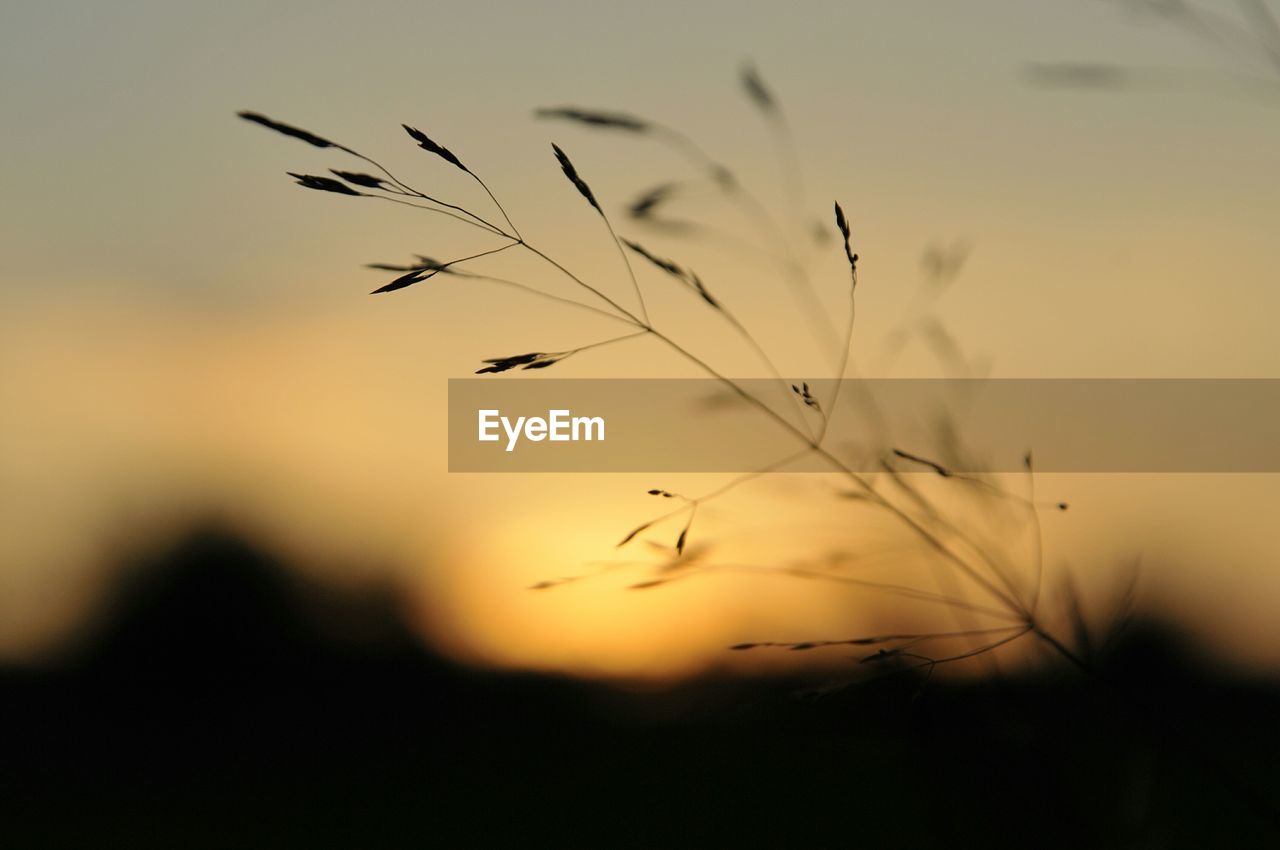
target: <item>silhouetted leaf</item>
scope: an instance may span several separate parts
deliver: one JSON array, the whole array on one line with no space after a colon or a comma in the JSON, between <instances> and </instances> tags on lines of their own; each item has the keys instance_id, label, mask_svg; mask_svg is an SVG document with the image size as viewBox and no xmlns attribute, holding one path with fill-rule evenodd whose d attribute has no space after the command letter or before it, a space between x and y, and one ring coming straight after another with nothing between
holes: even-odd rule
<instances>
[{"instance_id":1,"label":"silhouetted leaf","mask_svg":"<svg viewBox=\"0 0 1280 850\"><path fill-rule=\"evenodd\" d=\"M641 219L651 218L653 213L657 206L670 198L678 187L676 183L667 183L655 187L647 191L633 201L628 208L628 213L632 218Z\"/></svg>"},{"instance_id":2,"label":"silhouetted leaf","mask_svg":"<svg viewBox=\"0 0 1280 850\"><path fill-rule=\"evenodd\" d=\"M707 290L698 276L690 270L689 272L692 285L705 302L712 307L718 310L722 309L720 304Z\"/></svg>"},{"instance_id":3,"label":"silhouetted leaf","mask_svg":"<svg viewBox=\"0 0 1280 850\"><path fill-rule=\"evenodd\" d=\"M895 448L892 450L893 454L900 458L923 465L930 468L941 477L950 477L953 473L942 465L936 462L902 450Z\"/></svg>"},{"instance_id":4,"label":"silhouetted leaf","mask_svg":"<svg viewBox=\"0 0 1280 850\"><path fill-rule=\"evenodd\" d=\"M238 117L265 127L287 136L295 138L320 148L339 147L328 140L307 131L278 122L258 113L247 111L237 112Z\"/></svg>"},{"instance_id":5,"label":"silhouetted leaf","mask_svg":"<svg viewBox=\"0 0 1280 850\"><path fill-rule=\"evenodd\" d=\"M630 249L661 270L675 278L696 292L707 304L717 309L722 309L720 304L707 290L698 275L691 270L680 266L672 261L661 258L655 255L636 242L624 238L620 240Z\"/></svg>"},{"instance_id":6,"label":"silhouetted leaf","mask_svg":"<svg viewBox=\"0 0 1280 850\"><path fill-rule=\"evenodd\" d=\"M370 294L379 294L399 290L430 278L436 274L435 270L415 269L406 274L375 290Z\"/></svg>"},{"instance_id":7,"label":"silhouetted leaf","mask_svg":"<svg viewBox=\"0 0 1280 850\"><path fill-rule=\"evenodd\" d=\"M334 169L330 169L331 173L352 184L368 188L381 188L386 181L382 178L362 173L352 172Z\"/></svg>"},{"instance_id":8,"label":"silhouetted leaf","mask_svg":"<svg viewBox=\"0 0 1280 850\"><path fill-rule=\"evenodd\" d=\"M850 243L850 228L844 212L839 203L835 202L834 207L837 226L843 238L843 244L846 257L850 267L854 285L857 283L856 266L859 256L852 251Z\"/></svg>"},{"instance_id":9,"label":"silhouetted leaf","mask_svg":"<svg viewBox=\"0 0 1280 850\"><path fill-rule=\"evenodd\" d=\"M405 130L423 149L433 153L464 171L470 172L452 152L432 140L425 134L415 128L405 125L401 125Z\"/></svg>"},{"instance_id":10,"label":"silhouetted leaf","mask_svg":"<svg viewBox=\"0 0 1280 850\"><path fill-rule=\"evenodd\" d=\"M541 352L523 354L489 359L482 361L489 365L479 370L474 374L482 374L503 372L523 365L535 362L538 358L544 356Z\"/></svg>"},{"instance_id":11,"label":"silhouetted leaf","mask_svg":"<svg viewBox=\"0 0 1280 850\"><path fill-rule=\"evenodd\" d=\"M589 187L579 175L575 167L561 148L553 143L553 149L557 160L566 176L579 192L590 204L599 213L603 216L603 212Z\"/></svg>"},{"instance_id":12,"label":"silhouetted leaf","mask_svg":"<svg viewBox=\"0 0 1280 850\"><path fill-rule=\"evenodd\" d=\"M633 529L616 544L616 547L620 547L630 542L639 534L652 526L653 521L649 521L641 524Z\"/></svg>"},{"instance_id":13,"label":"silhouetted leaf","mask_svg":"<svg viewBox=\"0 0 1280 850\"><path fill-rule=\"evenodd\" d=\"M328 177L287 172L290 176L295 178L298 185L311 189L330 192L352 196L362 196L362 193L355 191L341 181Z\"/></svg>"},{"instance_id":14,"label":"silhouetted leaf","mask_svg":"<svg viewBox=\"0 0 1280 850\"><path fill-rule=\"evenodd\" d=\"M769 114L777 112L777 103L767 88L753 64L747 64L741 72L741 82L750 99L763 111Z\"/></svg>"},{"instance_id":15,"label":"silhouetted leaf","mask_svg":"<svg viewBox=\"0 0 1280 850\"><path fill-rule=\"evenodd\" d=\"M636 242L624 238L620 240L630 249L663 271L688 283L685 271L672 261L660 258L653 254Z\"/></svg>"},{"instance_id":16,"label":"silhouetted leaf","mask_svg":"<svg viewBox=\"0 0 1280 850\"><path fill-rule=\"evenodd\" d=\"M547 368L563 359L573 352L534 352L523 354L483 360L487 366L479 370L474 374L486 374L503 372L518 368L522 368L526 370Z\"/></svg>"},{"instance_id":17,"label":"silhouetted leaf","mask_svg":"<svg viewBox=\"0 0 1280 850\"><path fill-rule=\"evenodd\" d=\"M402 272L428 270L435 271L441 274L456 275L461 273L456 270L451 265L423 255L416 255L419 262L411 264L379 263L373 263L365 264L365 268L386 271L395 271Z\"/></svg>"},{"instance_id":18,"label":"silhouetted leaf","mask_svg":"<svg viewBox=\"0 0 1280 850\"><path fill-rule=\"evenodd\" d=\"M433 271L441 274L454 275L461 274L449 263L445 263L423 255L416 255L419 262L411 264L377 263L366 264L364 268L386 271L408 272L413 271Z\"/></svg>"},{"instance_id":19,"label":"silhouetted leaf","mask_svg":"<svg viewBox=\"0 0 1280 850\"><path fill-rule=\"evenodd\" d=\"M641 119L627 114L571 107L557 107L553 108L542 108L534 111L537 118L564 119L595 127L615 129L633 132L646 132L649 128L649 124Z\"/></svg>"}]
</instances>

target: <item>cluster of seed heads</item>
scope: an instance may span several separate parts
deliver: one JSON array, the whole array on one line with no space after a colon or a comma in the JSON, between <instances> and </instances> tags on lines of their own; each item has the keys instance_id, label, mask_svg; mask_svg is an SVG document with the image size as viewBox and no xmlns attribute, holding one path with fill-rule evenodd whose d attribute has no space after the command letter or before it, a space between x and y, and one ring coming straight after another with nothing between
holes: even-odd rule
<instances>
[{"instance_id":1,"label":"cluster of seed heads","mask_svg":"<svg viewBox=\"0 0 1280 850\"><path fill-rule=\"evenodd\" d=\"M488 365L478 370L475 374L499 373L518 368L525 370L541 369L553 365L565 356L565 352L544 353L539 351L525 354L488 359L482 361Z\"/></svg>"},{"instance_id":2,"label":"cluster of seed heads","mask_svg":"<svg viewBox=\"0 0 1280 850\"><path fill-rule=\"evenodd\" d=\"M805 405L820 412L822 410L820 402L812 394L807 382L803 382L799 385L792 384L791 389L801 400Z\"/></svg>"}]
</instances>

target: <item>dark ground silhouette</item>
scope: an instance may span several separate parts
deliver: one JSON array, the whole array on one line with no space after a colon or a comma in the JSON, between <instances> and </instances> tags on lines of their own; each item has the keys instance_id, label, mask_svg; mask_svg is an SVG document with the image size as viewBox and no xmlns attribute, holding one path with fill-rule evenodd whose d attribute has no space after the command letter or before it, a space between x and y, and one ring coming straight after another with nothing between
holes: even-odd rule
<instances>
[{"instance_id":1,"label":"dark ground silhouette","mask_svg":"<svg viewBox=\"0 0 1280 850\"><path fill-rule=\"evenodd\" d=\"M0 847L643 847L1277 847L1280 835L1249 796L1280 798L1280 691L1274 683L1242 680L1195 659L1172 632L1151 626L1135 628L1106 662L1106 675L1136 697L1119 701L1072 674L960 685L934 681L916 698L919 682L899 675L815 701L795 697L805 680L706 680L669 693L636 695L561 678L475 673L433 656L400 626L390 599L335 600L302 583L261 551L228 533L205 529L132 571L111 615L73 657L53 667L0 671L4 732L0 753Z\"/></svg>"}]
</instances>

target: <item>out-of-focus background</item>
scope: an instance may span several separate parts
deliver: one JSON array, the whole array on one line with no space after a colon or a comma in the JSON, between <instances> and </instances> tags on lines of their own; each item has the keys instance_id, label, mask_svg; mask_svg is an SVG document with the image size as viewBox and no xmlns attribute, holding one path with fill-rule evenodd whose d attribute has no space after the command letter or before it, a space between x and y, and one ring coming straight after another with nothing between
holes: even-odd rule
<instances>
[{"instance_id":1,"label":"out-of-focus background","mask_svg":"<svg viewBox=\"0 0 1280 850\"><path fill-rule=\"evenodd\" d=\"M444 279L390 296L367 297L386 278L361 264L463 256L494 244L482 234L415 210L304 191L283 174L363 165L235 120L236 110L254 109L368 152L449 199L491 212L475 184L411 144L397 123L424 127L484 176L531 239L622 298L628 284L601 226L559 174L547 143L561 143L629 234L695 267L744 317L790 375L818 375L822 363L775 267L748 249L650 234L623 219L619 210L648 187L694 176L688 163L651 140L533 119L534 107L573 104L627 110L684 130L786 218L794 207L790 168L736 78L749 58L786 109L803 171L804 217L825 222L832 197L845 203L863 259L856 354L870 362L915 303L929 246L968 244L969 261L940 306L953 336L996 377L1269 377L1280 358L1271 318L1277 308L1274 169L1277 90L1273 67L1217 30L1198 32L1158 3L801 4L784 14L771 4L220 4L14 2L3 10L4 209L0 487L0 654L15 661L54 651L93 615L112 583L115 557L196 517L219 516L295 555L318 580L338 587L391 583L427 640L479 663L631 677L683 675L722 661L725 641L841 627L880 603L766 581L692 583L643 600L609 579L539 596L525 587L609 556L618 535L649 514L648 486L703 490L715 481L446 474L445 378L471 374L481 357L590 343L612 329L606 322L496 287ZM1045 527L1049 563L1094 575L1142 552L1150 582L1219 648L1248 663L1280 662L1272 611L1280 589L1268 512L1278 492L1273 477L1046 478L1040 491L1075 505ZM730 336L704 338L707 323L666 280L646 278L662 319L736 375L761 373ZM556 367L557 376L697 374L647 341L602 349ZM751 535L779 498L768 483L707 511L708 530L727 542ZM831 243L813 252L813 279L834 312L843 308L843 257ZM749 224L705 190L676 211L751 240ZM895 376L943 374L925 347L911 345L896 364ZM543 268L501 256L479 269L554 285ZM749 551L770 557L769 539L755 539Z\"/></svg>"},{"instance_id":2,"label":"out-of-focus background","mask_svg":"<svg viewBox=\"0 0 1280 850\"><path fill-rule=\"evenodd\" d=\"M69 718L142 669L208 688L200 670L234 668L269 644L284 664L327 656L309 641L384 647L379 675L317 661L317 678L350 676L342 707L403 698L358 678L457 667L602 680L644 690L746 672L800 673L795 654L726 653L738 641L846 637L920 618L886 598L776 577L717 575L639 594L627 569L540 593L529 585L617 561L616 539L654 511L648 488L707 491L723 477L448 475L445 379L470 374L484 357L589 344L611 331L609 324L503 288L445 276L378 298L367 294L390 278L362 264L464 256L493 246L485 235L428 213L300 189L285 174L364 166L236 119L250 108L361 150L450 201L493 212L479 186L412 144L397 124L419 126L483 176L527 238L621 299L630 286L602 224L559 174L549 143L564 146L622 232L697 268L793 376L826 375L819 347L748 221L706 187L672 202L681 216L714 224L716 235L690 239L627 219L624 207L653 185L697 177L687 160L651 139L534 118L534 108L571 104L636 112L680 129L736 172L788 227L829 310L843 310L847 268L837 242L803 241L840 198L861 256L855 360L875 375L887 342L921 307L930 250L965 245L963 273L932 303L978 374L1006 377L1274 377L1280 354L1275 332L1280 82L1265 4L1221 4L1196 13L1180 2L759 3L43 2L13 0L0 9L0 114L4 114L0 271L0 654L15 683L85 657L102 684L32 686ZM1040 476L1037 492L1073 508L1044 517L1047 587L1071 575L1088 612L1106 612L1121 573L1140 558L1139 605L1222 671L1269 677L1280 665L1275 476ZM865 531L822 502L823 478L781 475L706 507L697 530L725 558L784 564L797 539L856 550ZM732 334L708 334L684 293L643 269L655 317L732 375L760 376ZM556 366L556 376L695 376L689 366L645 340L603 348ZM743 93L738 74L751 61L783 107L795 153ZM547 268L506 253L473 268L567 293ZM608 697L559 679L528 724ZM892 376L945 375L947 366L917 340L895 357ZM470 687L434 724L510 698ZM974 704L935 709L938 735L962 734ZM432 684L390 714L407 727L434 701ZM914 740L880 751L884 765L923 751L970 757ZM518 774L532 779L556 749L545 741ZM291 759L329 736L320 726L300 734ZM1144 812L1140 783L1125 785L1126 813ZM1144 778L1152 752L1136 747L1130 768ZM131 757L94 738L104 762ZM678 707L641 700L648 720ZM105 737L125 708L96 718ZM816 749L793 770L829 764ZM826 672L852 663L823 655ZM725 684L711 703L736 702Z\"/></svg>"}]
</instances>

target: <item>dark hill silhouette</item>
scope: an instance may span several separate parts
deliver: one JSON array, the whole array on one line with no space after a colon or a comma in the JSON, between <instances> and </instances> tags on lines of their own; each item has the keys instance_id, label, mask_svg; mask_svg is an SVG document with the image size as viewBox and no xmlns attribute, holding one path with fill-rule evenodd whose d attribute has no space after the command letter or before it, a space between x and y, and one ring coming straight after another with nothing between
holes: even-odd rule
<instances>
[{"instance_id":1,"label":"dark hill silhouette","mask_svg":"<svg viewBox=\"0 0 1280 850\"><path fill-rule=\"evenodd\" d=\"M281 564L237 537L212 528L195 532L156 560L132 567L117 589L115 603L78 665L106 676L162 680L166 687L196 688L255 685L273 689L323 678L335 663L352 662L343 651L359 649L325 637L324 601L319 591L286 572ZM397 628L391 599L374 596L350 600L347 606L328 611L345 621L377 617L386 627L373 650L382 657L403 656L419 644ZM416 661L426 664L425 655L412 651Z\"/></svg>"},{"instance_id":2,"label":"dark hill silhouette","mask_svg":"<svg viewBox=\"0 0 1280 850\"><path fill-rule=\"evenodd\" d=\"M1147 625L1117 643L1103 665L1107 678L1138 697L1122 704L1076 677L1011 679L963 685L934 682L918 697L918 681L894 677L814 702L794 698L804 679L745 682L712 678L668 694L629 694L562 678L473 672L433 655L400 623L393 598L379 594L339 599L305 583L264 551L226 531L206 528L126 570L112 608L80 650L53 667L0 672L5 734L0 759L0 847L371 847L376 846L765 847L1275 847L1276 835L1229 783L1269 793L1280 786L1280 699L1273 684L1243 681L1195 660L1176 632Z\"/></svg>"}]
</instances>

